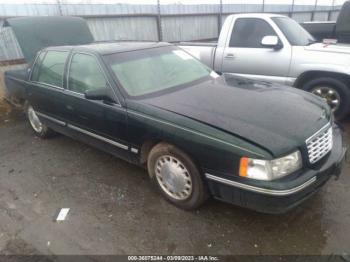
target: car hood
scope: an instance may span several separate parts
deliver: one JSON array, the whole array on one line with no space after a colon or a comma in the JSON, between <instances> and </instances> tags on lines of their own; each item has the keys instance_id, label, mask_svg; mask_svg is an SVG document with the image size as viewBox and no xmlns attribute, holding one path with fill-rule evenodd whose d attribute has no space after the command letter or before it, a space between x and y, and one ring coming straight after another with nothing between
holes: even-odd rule
<instances>
[{"instance_id":1,"label":"car hood","mask_svg":"<svg viewBox=\"0 0 350 262\"><path fill-rule=\"evenodd\" d=\"M348 44L329 44L329 45L321 43L316 43L305 47L305 50L309 51L324 52L342 54L349 54L350 56L350 45Z\"/></svg>"},{"instance_id":2,"label":"car hood","mask_svg":"<svg viewBox=\"0 0 350 262\"><path fill-rule=\"evenodd\" d=\"M305 144L305 140L329 122L331 111L324 101L313 95L293 88L231 76L223 76L216 79L210 80L171 92L150 98L142 99L143 103L187 117L237 136L262 147L276 157L290 152Z\"/></svg>"}]
</instances>

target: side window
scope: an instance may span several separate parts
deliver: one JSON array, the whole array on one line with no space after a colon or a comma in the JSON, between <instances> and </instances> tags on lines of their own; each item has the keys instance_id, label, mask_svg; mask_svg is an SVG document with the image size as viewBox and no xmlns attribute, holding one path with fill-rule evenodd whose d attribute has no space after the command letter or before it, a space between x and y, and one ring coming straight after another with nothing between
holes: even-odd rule
<instances>
[{"instance_id":1,"label":"side window","mask_svg":"<svg viewBox=\"0 0 350 262\"><path fill-rule=\"evenodd\" d=\"M66 59L68 55L68 52L58 51L47 51L46 56L45 56L39 71L37 81L43 83L53 85L58 87L62 87L64 70Z\"/></svg>"},{"instance_id":2,"label":"side window","mask_svg":"<svg viewBox=\"0 0 350 262\"><path fill-rule=\"evenodd\" d=\"M68 84L69 90L80 93L85 93L85 91L90 90L98 89L107 87L107 83L104 74L103 74L99 65L97 61L94 57L90 55L77 53L72 58L70 67Z\"/></svg>"},{"instance_id":3,"label":"side window","mask_svg":"<svg viewBox=\"0 0 350 262\"><path fill-rule=\"evenodd\" d=\"M231 36L230 43L230 47L253 48L264 48L261 44L261 40L262 40L264 36L269 36L271 35L276 36L276 34L272 27L268 23L262 19L254 18L238 18L235 22Z\"/></svg>"},{"instance_id":4,"label":"side window","mask_svg":"<svg viewBox=\"0 0 350 262\"><path fill-rule=\"evenodd\" d=\"M38 81L39 74L39 70L46 52L41 52L37 58L34 65L33 66L31 77L31 80L34 81Z\"/></svg>"}]
</instances>

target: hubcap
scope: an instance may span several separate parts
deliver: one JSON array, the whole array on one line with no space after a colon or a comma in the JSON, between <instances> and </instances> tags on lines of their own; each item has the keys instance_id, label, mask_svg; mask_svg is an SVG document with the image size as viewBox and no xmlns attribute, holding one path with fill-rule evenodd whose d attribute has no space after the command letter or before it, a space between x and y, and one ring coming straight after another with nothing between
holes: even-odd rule
<instances>
[{"instance_id":1,"label":"hubcap","mask_svg":"<svg viewBox=\"0 0 350 262\"><path fill-rule=\"evenodd\" d=\"M181 161L174 157L169 155L165 155L158 158L156 162L155 168L155 172L157 180L159 184L165 193L171 197L178 200L185 200L191 195L192 191L192 182L191 177L187 169Z\"/></svg>"},{"instance_id":2,"label":"hubcap","mask_svg":"<svg viewBox=\"0 0 350 262\"><path fill-rule=\"evenodd\" d=\"M41 122L39 118L34 110L32 106L29 106L28 109L27 114L28 112L28 118L31 125L34 130L38 133L42 132L43 127Z\"/></svg>"},{"instance_id":3,"label":"hubcap","mask_svg":"<svg viewBox=\"0 0 350 262\"><path fill-rule=\"evenodd\" d=\"M334 89L331 87L321 86L323 87L318 87L314 88L311 92L316 95L324 99L328 104L331 108L333 112L337 110L339 108L340 104L340 96L338 92Z\"/></svg>"}]
</instances>

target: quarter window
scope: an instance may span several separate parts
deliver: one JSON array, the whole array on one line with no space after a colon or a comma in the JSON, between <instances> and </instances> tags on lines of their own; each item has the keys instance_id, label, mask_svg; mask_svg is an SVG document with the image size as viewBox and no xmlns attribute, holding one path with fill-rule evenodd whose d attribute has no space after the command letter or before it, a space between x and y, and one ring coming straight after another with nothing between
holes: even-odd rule
<instances>
[{"instance_id":1,"label":"quarter window","mask_svg":"<svg viewBox=\"0 0 350 262\"><path fill-rule=\"evenodd\" d=\"M97 61L93 56L79 53L74 55L71 61L69 76L69 90L80 93L85 93L85 91L90 90L105 88L107 87L107 83L104 74L103 74Z\"/></svg>"},{"instance_id":2,"label":"quarter window","mask_svg":"<svg viewBox=\"0 0 350 262\"><path fill-rule=\"evenodd\" d=\"M33 80L36 81L43 83L63 88L63 77L66 59L68 55L68 52L60 51L48 51L45 56L39 70L38 69L38 73L33 72ZM36 80L35 79L36 76Z\"/></svg>"},{"instance_id":3,"label":"quarter window","mask_svg":"<svg viewBox=\"0 0 350 262\"><path fill-rule=\"evenodd\" d=\"M32 71L31 80L34 81L38 81L40 66L46 53L47 52L41 52L38 56L35 62L35 64Z\"/></svg>"},{"instance_id":4,"label":"quarter window","mask_svg":"<svg viewBox=\"0 0 350 262\"><path fill-rule=\"evenodd\" d=\"M264 36L272 36L270 35L276 36L276 34L272 27L268 23L262 19L252 18L238 18L234 24L233 33L232 31L230 42L230 47L253 48L265 48L261 45L261 41Z\"/></svg>"}]
</instances>

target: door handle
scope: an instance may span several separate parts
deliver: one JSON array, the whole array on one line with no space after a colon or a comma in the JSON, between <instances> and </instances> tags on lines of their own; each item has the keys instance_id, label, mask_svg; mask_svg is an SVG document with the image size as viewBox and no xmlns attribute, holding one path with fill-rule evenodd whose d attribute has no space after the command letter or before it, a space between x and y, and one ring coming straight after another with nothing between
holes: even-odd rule
<instances>
[{"instance_id":1,"label":"door handle","mask_svg":"<svg viewBox=\"0 0 350 262\"><path fill-rule=\"evenodd\" d=\"M75 110L74 109L74 107L70 105L66 105L66 109L70 110L71 111Z\"/></svg>"},{"instance_id":2,"label":"door handle","mask_svg":"<svg viewBox=\"0 0 350 262\"><path fill-rule=\"evenodd\" d=\"M231 53L227 53L229 54L226 54L224 58L229 59L234 59L235 57L235 55Z\"/></svg>"}]
</instances>

